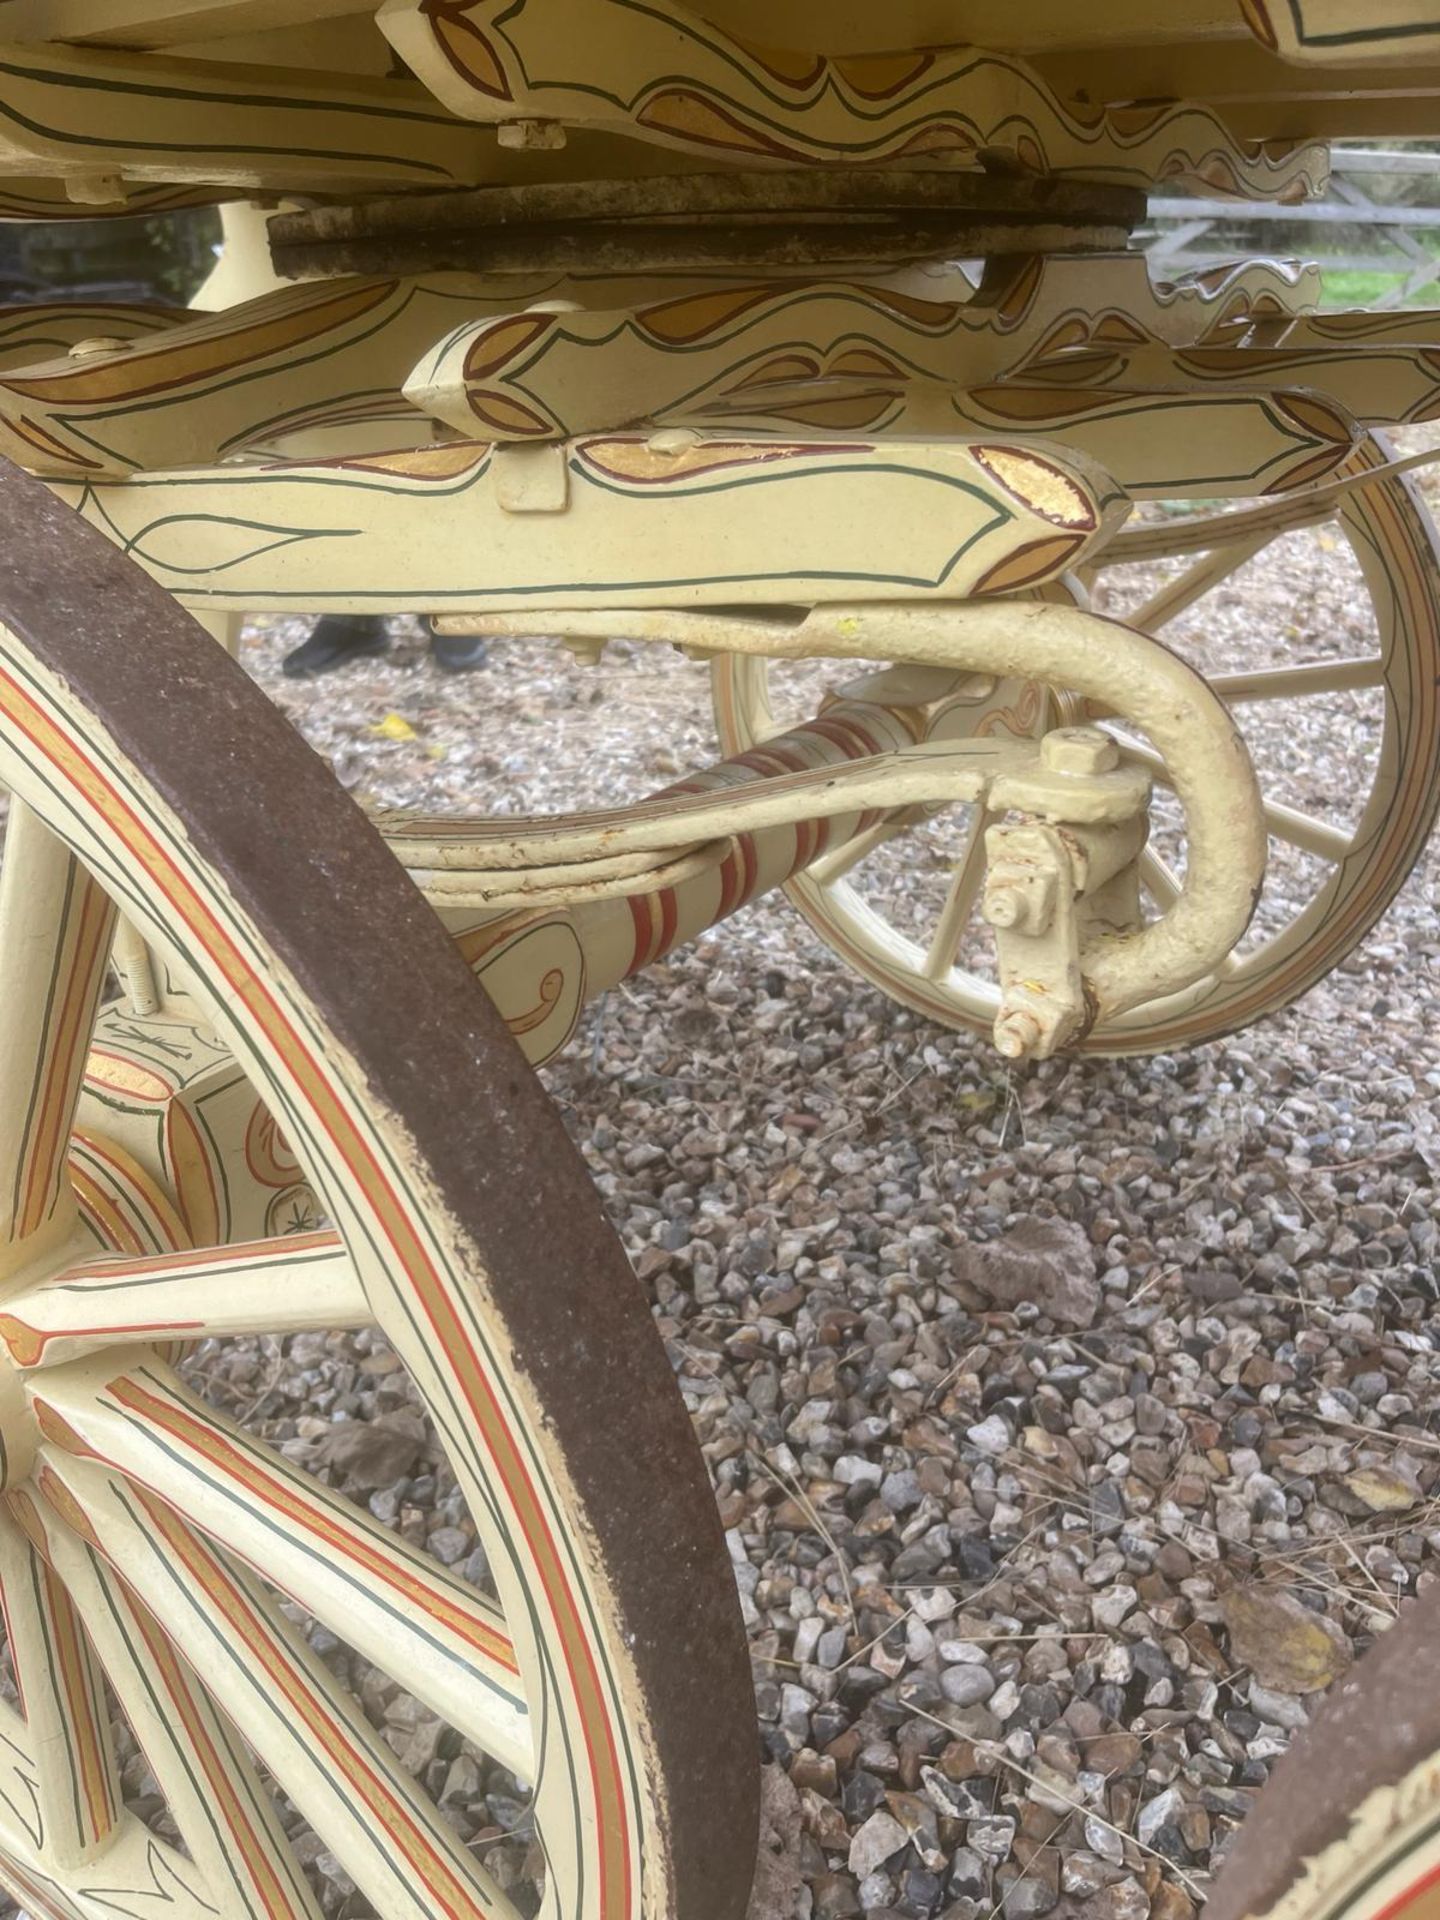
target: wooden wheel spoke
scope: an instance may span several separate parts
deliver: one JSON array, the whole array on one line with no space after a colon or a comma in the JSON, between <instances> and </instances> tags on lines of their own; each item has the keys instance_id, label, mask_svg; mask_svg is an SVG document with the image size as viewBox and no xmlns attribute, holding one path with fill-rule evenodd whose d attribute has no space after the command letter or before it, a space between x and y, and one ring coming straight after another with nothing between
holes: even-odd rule
<instances>
[{"instance_id":1,"label":"wooden wheel spoke","mask_svg":"<svg viewBox=\"0 0 1440 1920\"><path fill-rule=\"evenodd\" d=\"M1270 500L1255 507L1219 513L1197 514L1163 522L1124 528L1105 549L1101 570L1110 566L1181 557L1224 545L1237 544L1258 533L1267 541L1287 532L1328 521L1336 514L1340 502L1333 496L1300 495Z\"/></svg>"},{"instance_id":2,"label":"wooden wheel spoke","mask_svg":"<svg viewBox=\"0 0 1440 1920\"><path fill-rule=\"evenodd\" d=\"M31 809L16 800L12 803L0 873L0 1115L0 1239L27 1240L59 1215L62 1228L74 1213L63 1175L65 1156L109 953L115 911L109 898Z\"/></svg>"},{"instance_id":3,"label":"wooden wheel spoke","mask_svg":"<svg viewBox=\"0 0 1440 1920\"><path fill-rule=\"evenodd\" d=\"M117 1142L143 1174L128 1258L154 1215L160 1244L173 1244L143 1182L176 1190L185 1220L214 1217L215 1243L265 1233L265 1223L293 1210L290 1163L268 1126L292 1142L354 1257L376 1323L449 1452L503 1599L508 1636L491 1606L341 1499L176 1395L158 1369L150 1404L101 1391L116 1379L137 1381L143 1344L85 1351L86 1327L108 1338L117 1324L117 1276L96 1321L64 1323L80 1343L64 1364L0 1369L0 1431L9 1454L1 1479L50 1474L73 1498L98 1551L170 1638L297 1822L320 1844L306 1866L327 1912L349 1896L381 1920L474 1920L513 1913L410 1772L432 1779L435 1748L407 1738L403 1762L368 1721L393 1681L430 1732L534 1776L535 1869L543 1872L548 1913L630 1920L641 1912L744 1911L758 1830L758 1769L742 1621L711 1508L703 1461L675 1392L671 1367L593 1184L474 974L396 861L288 723L104 535L57 509L52 491L10 465L1 480L6 580L0 593L0 783L62 830L154 950L155 1014L106 1016L107 1040L93 1044L83 1124ZM109 910L93 968L10 938L32 924L12 872L1 946L16 964L0 982L4 1111L13 1118L32 1089L55 983L103 980ZM132 1838L151 1837L136 1818L104 1854L105 1881L74 1882L49 1853L0 1858L0 1883L15 1861L55 1898L35 1911L71 1920L148 1920L126 1879ZM0 1307L65 1264L105 1280L80 1250L107 1222L93 1207L82 1223L40 1214L44 1231L9 1249ZM270 829L281 792L326 884L297 886L295 861ZM225 1325L217 1276L190 1275L210 1296L201 1324ZM72 1019L79 1076L86 1019Z\"/></svg>"},{"instance_id":4,"label":"wooden wheel spoke","mask_svg":"<svg viewBox=\"0 0 1440 1920\"><path fill-rule=\"evenodd\" d=\"M89 1462L50 1452L46 1498L69 1498L95 1544L164 1626L173 1642L308 1824L325 1841L383 1920L436 1920L437 1915L481 1914L513 1920L515 1910L471 1857L367 1721L257 1581L196 1534L165 1501Z\"/></svg>"},{"instance_id":5,"label":"wooden wheel spoke","mask_svg":"<svg viewBox=\"0 0 1440 1920\"><path fill-rule=\"evenodd\" d=\"M1370 655L1242 673L1223 674L1210 677L1211 689L1230 704L1279 700L1375 688L1384 685L1385 663L1380 655Z\"/></svg>"},{"instance_id":6,"label":"wooden wheel spoke","mask_svg":"<svg viewBox=\"0 0 1440 1920\"><path fill-rule=\"evenodd\" d=\"M106 1347L143 1340L357 1328L370 1324L371 1316L352 1263L337 1234L323 1231L202 1251L129 1258L99 1256L72 1264L51 1278L7 1298L0 1314L0 1338L13 1361L21 1367L51 1366Z\"/></svg>"},{"instance_id":7,"label":"wooden wheel spoke","mask_svg":"<svg viewBox=\"0 0 1440 1920\"><path fill-rule=\"evenodd\" d=\"M24 1838L0 1856L0 1886L10 1893L21 1910L41 1920L64 1920L64 1916L122 1916L124 1920L163 1912L166 1920L217 1920L217 1906L200 1888L200 1876L179 1849L165 1842L127 1811L117 1826L114 1842L98 1860L67 1871L49 1857L35 1861ZM234 1908L220 1908L220 1920L242 1920Z\"/></svg>"},{"instance_id":8,"label":"wooden wheel spoke","mask_svg":"<svg viewBox=\"0 0 1440 1920\"><path fill-rule=\"evenodd\" d=\"M1112 736L1125 754L1144 766L1157 786L1173 792L1173 785L1167 765L1161 756L1145 742L1117 729L1111 729Z\"/></svg>"},{"instance_id":9,"label":"wooden wheel spoke","mask_svg":"<svg viewBox=\"0 0 1440 1920\"><path fill-rule=\"evenodd\" d=\"M22 1716L8 1701L0 1701L0 1871L8 1858L35 1855L43 1835L38 1803L38 1785L27 1732Z\"/></svg>"},{"instance_id":10,"label":"wooden wheel spoke","mask_svg":"<svg viewBox=\"0 0 1440 1920\"><path fill-rule=\"evenodd\" d=\"M1440 573L1431 518L1402 471L1435 451L1393 462L1383 441L1362 435L1330 479L1243 503L1187 497L1167 512L1142 509L1074 566L1080 592L1103 580L1126 626L1159 634L1189 610L1187 630L1203 642L1214 590L1241 567L1266 571L1272 592L1293 600L1292 647L1248 649L1205 677L1238 719L1270 717L1251 742L1262 787L1262 820L1275 866L1290 869L1290 885L1271 888L1262 919L1236 948L1187 989L1099 1019L1082 1044L1087 1052L1138 1053L1217 1037L1296 1000L1352 951L1413 869L1440 803L1440 755L1435 728L1414 726L1415 701L1440 679ZM864 890L788 885L793 904L838 956L894 1000L946 1025L984 1034L992 1024L997 996L993 960L956 936L965 903L952 896L941 923L917 941L893 881L893 856ZM1353 785L1291 785L1294 740L1285 741L1286 701L1302 716L1361 714ZM1123 688L1106 704L1080 694L1057 661L1049 700L1064 724L1102 724L1155 782L1157 814L1170 823L1170 772L1146 742L1131 737ZM723 744L732 754L751 747L767 711L767 662L749 654L715 661L714 704ZM1348 599L1374 629L1328 660L1314 622L1325 610L1303 578L1312 547L1334 548L1345 550ZM1144 876L1149 918L1176 898L1177 878L1150 864Z\"/></svg>"},{"instance_id":11,"label":"wooden wheel spoke","mask_svg":"<svg viewBox=\"0 0 1440 1920\"><path fill-rule=\"evenodd\" d=\"M931 981L943 980L953 967L965 931L971 920L985 874L985 832L996 816L978 807L974 812L965 845L955 867L924 964L924 976Z\"/></svg>"},{"instance_id":12,"label":"wooden wheel spoke","mask_svg":"<svg viewBox=\"0 0 1440 1920\"><path fill-rule=\"evenodd\" d=\"M1353 834L1279 802L1263 801L1261 811L1268 832L1276 838L1328 862L1337 863L1348 855L1353 844ZM1145 766L1157 785L1173 791L1173 783L1162 758L1143 742L1118 732L1114 735L1124 751Z\"/></svg>"},{"instance_id":13,"label":"wooden wheel spoke","mask_svg":"<svg viewBox=\"0 0 1440 1920\"><path fill-rule=\"evenodd\" d=\"M1141 852L1137 863L1142 883L1162 913L1167 912L1180 896L1182 883L1169 865L1150 848L1146 847Z\"/></svg>"},{"instance_id":14,"label":"wooden wheel spoke","mask_svg":"<svg viewBox=\"0 0 1440 1920\"><path fill-rule=\"evenodd\" d=\"M1128 624L1144 632L1151 632L1175 619L1236 572L1269 544L1273 536L1261 532L1217 546L1175 579L1169 581L1126 618Z\"/></svg>"},{"instance_id":15,"label":"wooden wheel spoke","mask_svg":"<svg viewBox=\"0 0 1440 1920\"><path fill-rule=\"evenodd\" d=\"M61 1869L73 1868L100 1856L117 1835L121 1804L107 1714L92 1651L71 1600L59 1578L12 1518L0 1516L0 1590L34 1778L35 1853Z\"/></svg>"},{"instance_id":16,"label":"wooden wheel spoke","mask_svg":"<svg viewBox=\"0 0 1440 1920\"><path fill-rule=\"evenodd\" d=\"M1268 802L1261 808L1267 829L1273 837L1328 862L1338 863L1347 857L1353 844L1353 834L1343 829L1337 828L1302 811L1279 803Z\"/></svg>"},{"instance_id":17,"label":"wooden wheel spoke","mask_svg":"<svg viewBox=\"0 0 1440 1920\"><path fill-rule=\"evenodd\" d=\"M43 1425L69 1434L136 1482L160 1494L177 1512L259 1572L468 1738L524 1779L533 1775L534 1754L528 1710L512 1644L494 1603L181 1388L159 1367L115 1376L107 1368L37 1378L37 1408Z\"/></svg>"},{"instance_id":18,"label":"wooden wheel spoke","mask_svg":"<svg viewBox=\"0 0 1440 1920\"><path fill-rule=\"evenodd\" d=\"M23 1488L10 1497L10 1507L60 1579L82 1617L116 1697L156 1779L213 1908L250 1920L319 1920L319 1908L267 1794L229 1725L218 1713L156 1619L97 1552L84 1517L50 1468L41 1466L36 1490L54 1494L54 1505L35 1502Z\"/></svg>"},{"instance_id":19,"label":"wooden wheel spoke","mask_svg":"<svg viewBox=\"0 0 1440 1920\"><path fill-rule=\"evenodd\" d=\"M876 850L906 831L912 820L908 811L903 814L893 814L851 837L831 852L812 863L806 870L806 876L821 886L830 886L849 874Z\"/></svg>"}]
</instances>

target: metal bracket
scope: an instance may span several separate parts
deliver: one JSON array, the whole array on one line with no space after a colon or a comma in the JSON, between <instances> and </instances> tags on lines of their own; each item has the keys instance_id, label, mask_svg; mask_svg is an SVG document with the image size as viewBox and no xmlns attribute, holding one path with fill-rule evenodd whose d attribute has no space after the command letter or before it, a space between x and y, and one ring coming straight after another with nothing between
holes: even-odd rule
<instances>
[{"instance_id":1,"label":"metal bracket","mask_svg":"<svg viewBox=\"0 0 1440 1920\"><path fill-rule=\"evenodd\" d=\"M1088 930L1100 920L1109 932L1132 931L1140 925L1136 861L1148 835L1144 800L1131 817L1092 825L1064 825L1032 819L992 826L986 833L988 871L980 911L995 933L1001 997L993 1035L998 1050L1009 1059L1045 1058L1086 1031L1095 1013L1085 986L1083 962ZM1063 758L1084 734L1114 749L1105 735L1086 729L1061 729L1042 740L1042 757ZM1077 772L1077 782L1093 777Z\"/></svg>"}]
</instances>

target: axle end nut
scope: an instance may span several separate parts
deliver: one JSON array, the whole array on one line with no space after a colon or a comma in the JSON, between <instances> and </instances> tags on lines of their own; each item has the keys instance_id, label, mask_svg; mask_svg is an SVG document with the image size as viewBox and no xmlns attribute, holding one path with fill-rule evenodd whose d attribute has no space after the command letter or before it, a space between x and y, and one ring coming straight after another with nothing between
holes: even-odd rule
<instances>
[{"instance_id":1,"label":"axle end nut","mask_svg":"<svg viewBox=\"0 0 1440 1920\"><path fill-rule=\"evenodd\" d=\"M1029 1057L1040 1042L1042 1036L1040 1024L1031 1013L1023 1009L1013 1008L1002 1013L995 1022L993 1037L997 1051L1006 1059L1017 1060Z\"/></svg>"},{"instance_id":2,"label":"axle end nut","mask_svg":"<svg viewBox=\"0 0 1440 1920\"><path fill-rule=\"evenodd\" d=\"M1038 870L1010 870L999 868L992 870L982 898L981 913L984 920L998 931L1012 931L1033 937L1045 935L1055 916L1057 894L1054 874Z\"/></svg>"},{"instance_id":3,"label":"axle end nut","mask_svg":"<svg viewBox=\"0 0 1440 1920\"><path fill-rule=\"evenodd\" d=\"M1019 889L1011 887L996 887L988 893L984 901L983 914L988 923L997 928L1009 929L1018 925L1025 916L1025 901Z\"/></svg>"}]
</instances>

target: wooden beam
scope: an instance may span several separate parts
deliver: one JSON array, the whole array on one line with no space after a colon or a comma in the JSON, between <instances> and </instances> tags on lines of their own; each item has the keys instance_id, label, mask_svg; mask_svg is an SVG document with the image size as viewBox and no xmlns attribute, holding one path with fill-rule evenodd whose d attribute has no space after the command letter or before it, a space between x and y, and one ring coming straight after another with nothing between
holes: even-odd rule
<instances>
[{"instance_id":1,"label":"wooden beam","mask_svg":"<svg viewBox=\"0 0 1440 1920\"><path fill-rule=\"evenodd\" d=\"M763 45L817 48L830 53L892 50L899 47L970 44L1016 53L1080 45L1118 47L1155 40L1157 16L1155 0L1094 0L1082 7L1070 0L952 0L892 0L882 8L872 0L708 0L702 11L718 26ZM1247 37L1237 0L1167 0L1163 15L1166 29L1187 46L1211 37Z\"/></svg>"},{"instance_id":2,"label":"wooden beam","mask_svg":"<svg viewBox=\"0 0 1440 1920\"><path fill-rule=\"evenodd\" d=\"M174 46L236 34L261 32L366 11L349 0L209 0L11 0L4 12L4 37L12 41L46 41L100 45L139 50Z\"/></svg>"},{"instance_id":3,"label":"wooden beam","mask_svg":"<svg viewBox=\"0 0 1440 1920\"><path fill-rule=\"evenodd\" d=\"M1434 135L1440 127L1440 66L1424 60L1407 66L1384 65L1305 67L1284 63L1255 42L1211 40L1193 44L1171 42L1065 51L1042 50L1030 57L1032 66L1064 98L1093 106L1181 98L1199 101L1217 110L1234 134L1244 138L1389 138Z\"/></svg>"}]
</instances>

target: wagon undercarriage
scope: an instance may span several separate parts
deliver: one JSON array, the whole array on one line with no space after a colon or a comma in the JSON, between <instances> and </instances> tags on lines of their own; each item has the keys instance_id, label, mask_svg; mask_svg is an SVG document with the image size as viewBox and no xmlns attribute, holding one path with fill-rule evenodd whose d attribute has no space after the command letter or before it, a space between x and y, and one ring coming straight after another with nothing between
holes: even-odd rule
<instances>
[{"instance_id":1,"label":"wagon undercarriage","mask_svg":"<svg viewBox=\"0 0 1440 1920\"><path fill-rule=\"evenodd\" d=\"M0 310L0 449L16 467L0 487L0 775L11 796L0 890L1 1584L17 1700L0 1711L0 1880L33 1913L330 1913L297 1861L299 1827L385 1920L515 1912L306 1638L318 1621L513 1776L531 1802L545 1914L587 1920L743 1912L757 1820L746 1655L707 1483L647 1312L580 1166L526 1066L563 1048L590 998L779 886L832 947L904 1005L989 1036L1007 1059L1174 1048L1233 1030L1292 1002L1362 940L1412 868L1439 805L1440 568L1428 515L1382 430L1440 415L1440 312L1320 312L1316 270L1263 260L1161 284L1131 243L1153 189L1286 204L1324 190L1328 138L1429 128L1440 86L1440 16L1415 0L1187 0L1167 12L1109 0L1078 25L1068 0L761 7L755 0L385 0L8 0L0 24L0 216L43 220L222 203L228 248L198 310L59 302ZM246 612L423 613L442 633L560 638L583 663L615 636L683 649L712 672L720 756L637 805L549 817L359 815L186 610L222 639ZM204 1403L182 1380L189 1342L374 1326L404 1367L466 1501L490 1586L470 1586ZM1211 671L1163 637L1277 542L1309 537L1352 553L1364 645L1297 624L1246 668ZM1295 806L1245 737L1256 704L1358 702L1366 715L1370 784L1333 813ZM906 921L863 876L938 827L952 835L930 922ZM149 1829L120 1802L108 1698L145 1752L171 1824ZM1255 919L1273 860L1304 863L1298 908Z\"/></svg>"}]
</instances>

